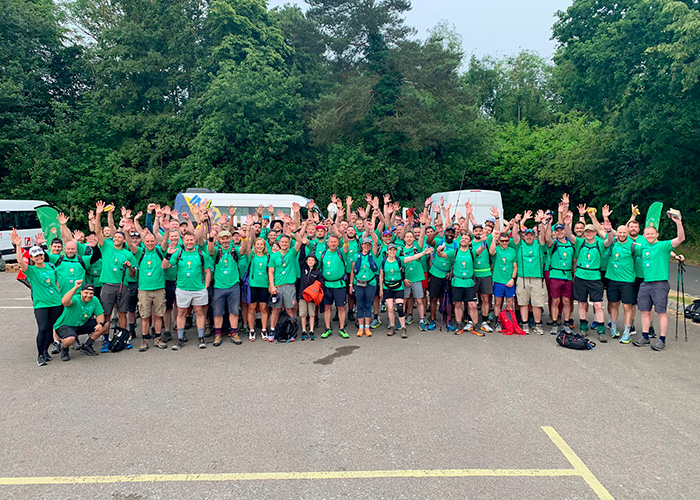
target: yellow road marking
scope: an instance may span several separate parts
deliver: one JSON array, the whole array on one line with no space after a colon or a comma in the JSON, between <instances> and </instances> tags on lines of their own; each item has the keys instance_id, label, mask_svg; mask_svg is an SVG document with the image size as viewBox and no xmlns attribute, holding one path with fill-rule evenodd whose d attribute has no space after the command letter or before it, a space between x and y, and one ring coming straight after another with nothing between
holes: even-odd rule
<instances>
[{"instance_id":1,"label":"yellow road marking","mask_svg":"<svg viewBox=\"0 0 700 500\"><path fill-rule=\"evenodd\" d=\"M557 432L551 426L543 426L542 429L559 449L564 455L578 473L594 491L601 500L614 500L612 496L585 464Z\"/></svg>"},{"instance_id":2,"label":"yellow road marking","mask_svg":"<svg viewBox=\"0 0 700 500\"><path fill-rule=\"evenodd\" d=\"M389 470L355 471L301 472L226 473L216 474L154 474L132 475L96 476L19 477L13 478L0 478L0 485L76 484L109 483L164 482L233 481L278 480L312 480L337 479L406 478L475 477L546 477L581 476L579 472L574 469L439 469L435 470Z\"/></svg>"}]
</instances>

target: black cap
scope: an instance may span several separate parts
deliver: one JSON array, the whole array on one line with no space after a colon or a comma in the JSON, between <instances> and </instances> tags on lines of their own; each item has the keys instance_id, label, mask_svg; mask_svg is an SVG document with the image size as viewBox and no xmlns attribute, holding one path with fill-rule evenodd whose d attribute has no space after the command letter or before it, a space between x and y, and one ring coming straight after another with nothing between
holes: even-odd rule
<instances>
[{"instance_id":1,"label":"black cap","mask_svg":"<svg viewBox=\"0 0 700 500\"><path fill-rule=\"evenodd\" d=\"M95 291L95 288L93 284L85 282L85 283L82 284L81 289L82 291L87 290Z\"/></svg>"}]
</instances>

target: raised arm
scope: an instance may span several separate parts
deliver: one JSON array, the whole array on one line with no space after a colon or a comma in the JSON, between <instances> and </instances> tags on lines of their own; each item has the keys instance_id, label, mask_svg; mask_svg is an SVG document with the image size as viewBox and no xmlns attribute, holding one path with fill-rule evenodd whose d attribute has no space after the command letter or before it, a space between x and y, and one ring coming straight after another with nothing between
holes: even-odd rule
<instances>
[{"instance_id":1,"label":"raised arm","mask_svg":"<svg viewBox=\"0 0 700 500\"><path fill-rule=\"evenodd\" d=\"M24 258L24 254L22 246L22 240L18 233L15 227L10 234L12 244L15 246L16 255L16 259L23 273L26 273L28 265Z\"/></svg>"},{"instance_id":2,"label":"raised arm","mask_svg":"<svg viewBox=\"0 0 700 500\"><path fill-rule=\"evenodd\" d=\"M104 202L100 200L96 203L95 220L95 229L96 237L97 241L100 246L104 245L105 241L103 230L101 223L101 215L104 210L105 206Z\"/></svg>"},{"instance_id":3,"label":"raised arm","mask_svg":"<svg viewBox=\"0 0 700 500\"><path fill-rule=\"evenodd\" d=\"M429 255L433 253L433 248L431 247L426 247L424 250L419 253L409 256L408 256L403 259L405 263L414 261L419 259L426 255Z\"/></svg>"},{"instance_id":4,"label":"raised arm","mask_svg":"<svg viewBox=\"0 0 700 500\"><path fill-rule=\"evenodd\" d=\"M61 238L65 244L74 240L74 238L70 230L67 226L69 219L64 213L58 213L58 221L60 225L60 232Z\"/></svg>"},{"instance_id":5,"label":"raised arm","mask_svg":"<svg viewBox=\"0 0 700 500\"><path fill-rule=\"evenodd\" d=\"M61 302L64 307L69 307L72 305L72 301L76 291L82 286L83 280L76 280L73 287L64 295Z\"/></svg>"},{"instance_id":6,"label":"raised arm","mask_svg":"<svg viewBox=\"0 0 700 500\"><path fill-rule=\"evenodd\" d=\"M489 248L489 254L493 256L496 252L496 241L500 239L500 235L501 233L495 229L494 229L493 235Z\"/></svg>"},{"instance_id":7,"label":"raised arm","mask_svg":"<svg viewBox=\"0 0 700 500\"><path fill-rule=\"evenodd\" d=\"M676 238L672 239L671 243L674 249L682 244L685 240L685 233L680 212L676 215L672 215L671 218L676 225L677 230L677 234Z\"/></svg>"}]
</instances>

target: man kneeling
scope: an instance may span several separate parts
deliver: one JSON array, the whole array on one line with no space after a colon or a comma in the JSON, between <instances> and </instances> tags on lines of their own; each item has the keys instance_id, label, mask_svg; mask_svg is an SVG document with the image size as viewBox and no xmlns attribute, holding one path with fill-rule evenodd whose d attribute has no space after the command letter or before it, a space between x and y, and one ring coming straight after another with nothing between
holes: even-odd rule
<instances>
[{"instance_id":1,"label":"man kneeling","mask_svg":"<svg viewBox=\"0 0 700 500\"><path fill-rule=\"evenodd\" d=\"M62 302L64 309L54 326L56 332L60 338L62 346L61 353L61 361L70 361L69 347L74 344L78 336L85 334L90 337L79 347L80 351L90 356L95 356L99 355L92 347L95 340L99 338L104 328L104 311L100 302L94 295L94 285L87 283L83 284L83 280L77 280L71 290L63 297ZM75 292L80 288L80 294L76 297Z\"/></svg>"}]
</instances>

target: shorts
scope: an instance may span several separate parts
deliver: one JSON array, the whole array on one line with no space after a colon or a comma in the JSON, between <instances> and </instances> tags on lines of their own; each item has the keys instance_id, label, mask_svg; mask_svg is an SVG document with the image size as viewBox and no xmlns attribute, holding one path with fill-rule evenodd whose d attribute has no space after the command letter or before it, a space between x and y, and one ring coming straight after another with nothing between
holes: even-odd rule
<instances>
[{"instance_id":1,"label":"shorts","mask_svg":"<svg viewBox=\"0 0 700 500\"><path fill-rule=\"evenodd\" d=\"M504 284L498 283L493 283L493 293L494 297L504 298L513 298L516 292L515 289L515 285L508 287Z\"/></svg>"},{"instance_id":2,"label":"shorts","mask_svg":"<svg viewBox=\"0 0 700 500\"><path fill-rule=\"evenodd\" d=\"M228 306L228 313L231 315L239 315L241 291L238 283L227 289L222 289L214 288L213 292L212 305L213 316L218 317L223 317L226 311L226 306Z\"/></svg>"},{"instance_id":3,"label":"shorts","mask_svg":"<svg viewBox=\"0 0 700 500\"><path fill-rule=\"evenodd\" d=\"M477 298L477 285L470 287L452 287L452 302L456 303L461 302L476 302Z\"/></svg>"},{"instance_id":4,"label":"shorts","mask_svg":"<svg viewBox=\"0 0 700 500\"><path fill-rule=\"evenodd\" d=\"M492 276L486 276L482 277L475 277L476 282L475 286L476 288L476 293L482 295L491 295L493 289Z\"/></svg>"},{"instance_id":5,"label":"shorts","mask_svg":"<svg viewBox=\"0 0 700 500\"><path fill-rule=\"evenodd\" d=\"M299 317L316 317L316 304L313 302L308 302L302 299L303 300L299 300Z\"/></svg>"},{"instance_id":6,"label":"shorts","mask_svg":"<svg viewBox=\"0 0 700 500\"><path fill-rule=\"evenodd\" d=\"M573 282L569 280L554 278L550 278L549 283L549 294L553 299L558 298L567 298L572 299L573 295Z\"/></svg>"},{"instance_id":7,"label":"shorts","mask_svg":"<svg viewBox=\"0 0 700 500\"><path fill-rule=\"evenodd\" d=\"M62 339L65 339L71 337L77 337L84 334L89 335L93 333L96 326L97 326L97 322L94 318L90 318L85 324L80 326L76 327L66 325L60 326L56 331L57 335Z\"/></svg>"},{"instance_id":8,"label":"shorts","mask_svg":"<svg viewBox=\"0 0 700 500\"><path fill-rule=\"evenodd\" d=\"M346 291L344 287L340 288L328 288L324 287L323 305L327 306L331 306L334 302L337 307L342 307L346 305L347 301L347 295Z\"/></svg>"},{"instance_id":9,"label":"shorts","mask_svg":"<svg viewBox=\"0 0 700 500\"><path fill-rule=\"evenodd\" d=\"M260 303L267 304L268 300L270 296L268 288L260 287L251 287L250 299L250 304Z\"/></svg>"},{"instance_id":10,"label":"shorts","mask_svg":"<svg viewBox=\"0 0 700 500\"><path fill-rule=\"evenodd\" d=\"M602 302L603 298L604 290L603 284L601 280L585 280L587 279L576 278L573 285L573 299L579 302L587 302L590 296L591 302Z\"/></svg>"},{"instance_id":11,"label":"shorts","mask_svg":"<svg viewBox=\"0 0 700 500\"><path fill-rule=\"evenodd\" d=\"M189 291L178 289L176 291L176 297L178 308L187 308L191 305L196 306L204 306L208 304L208 291L205 289L194 291Z\"/></svg>"},{"instance_id":12,"label":"shorts","mask_svg":"<svg viewBox=\"0 0 700 500\"><path fill-rule=\"evenodd\" d=\"M112 311L116 305L118 312L127 313L129 306L129 291L126 285L122 288L122 292L119 296L119 291L120 285L108 283L103 285L101 295L101 302L107 318L111 317Z\"/></svg>"},{"instance_id":13,"label":"shorts","mask_svg":"<svg viewBox=\"0 0 700 500\"><path fill-rule=\"evenodd\" d=\"M396 300L398 299L403 300L404 298L404 289L395 290L391 290L384 287L382 291L384 300Z\"/></svg>"},{"instance_id":14,"label":"shorts","mask_svg":"<svg viewBox=\"0 0 700 500\"><path fill-rule=\"evenodd\" d=\"M425 297L424 293L423 282L419 281L411 284L410 286L404 288L404 299L408 299L412 294L414 299L421 299Z\"/></svg>"},{"instance_id":15,"label":"shorts","mask_svg":"<svg viewBox=\"0 0 700 500\"><path fill-rule=\"evenodd\" d=\"M651 311L652 304L657 314L662 313L666 313L667 309L668 295L670 288L669 281L655 281L653 282L645 282L641 284L637 300L638 304L638 310L646 312Z\"/></svg>"},{"instance_id":16,"label":"shorts","mask_svg":"<svg viewBox=\"0 0 700 500\"><path fill-rule=\"evenodd\" d=\"M517 277L516 290L517 301L520 306L525 306L530 304L534 307L544 307L547 300L547 295L543 278L529 278Z\"/></svg>"},{"instance_id":17,"label":"shorts","mask_svg":"<svg viewBox=\"0 0 700 500\"><path fill-rule=\"evenodd\" d=\"M165 289L148 291L142 290L138 290L138 304L140 316L142 318L151 318L151 311L153 308L153 314L157 317L164 317L166 309L165 293Z\"/></svg>"},{"instance_id":18,"label":"shorts","mask_svg":"<svg viewBox=\"0 0 700 500\"><path fill-rule=\"evenodd\" d=\"M165 291L166 311L172 311L174 306L176 295L175 297L176 282L170 280L165 282Z\"/></svg>"},{"instance_id":19,"label":"shorts","mask_svg":"<svg viewBox=\"0 0 700 500\"><path fill-rule=\"evenodd\" d=\"M135 313L138 305L139 297L138 293L139 291L137 282L133 282L128 285L128 313Z\"/></svg>"},{"instance_id":20,"label":"shorts","mask_svg":"<svg viewBox=\"0 0 700 500\"><path fill-rule=\"evenodd\" d=\"M276 286L279 298L279 300L271 307L276 308L282 308L291 309L295 307L297 298L295 285L291 284Z\"/></svg>"},{"instance_id":21,"label":"shorts","mask_svg":"<svg viewBox=\"0 0 700 500\"><path fill-rule=\"evenodd\" d=\"M635 293L635 284L632 282L622 282L613 280L609 280L607 288L607 301L615 303L620 301L624 304L635 304L637 301L637 297Z\"/></svg>"},{"instance_id":22,"label":"shorts","mask_svg":"<svg viewBox=\"0 0 700 500\"><path fill-rule=\"evenodd\" d=\"M447 286L448 296L451 297L451 287L447 278L439 278L433 275L429 275L429 293L431 300L436 299L441 299Z\"/></svg>"}]
</instances>

